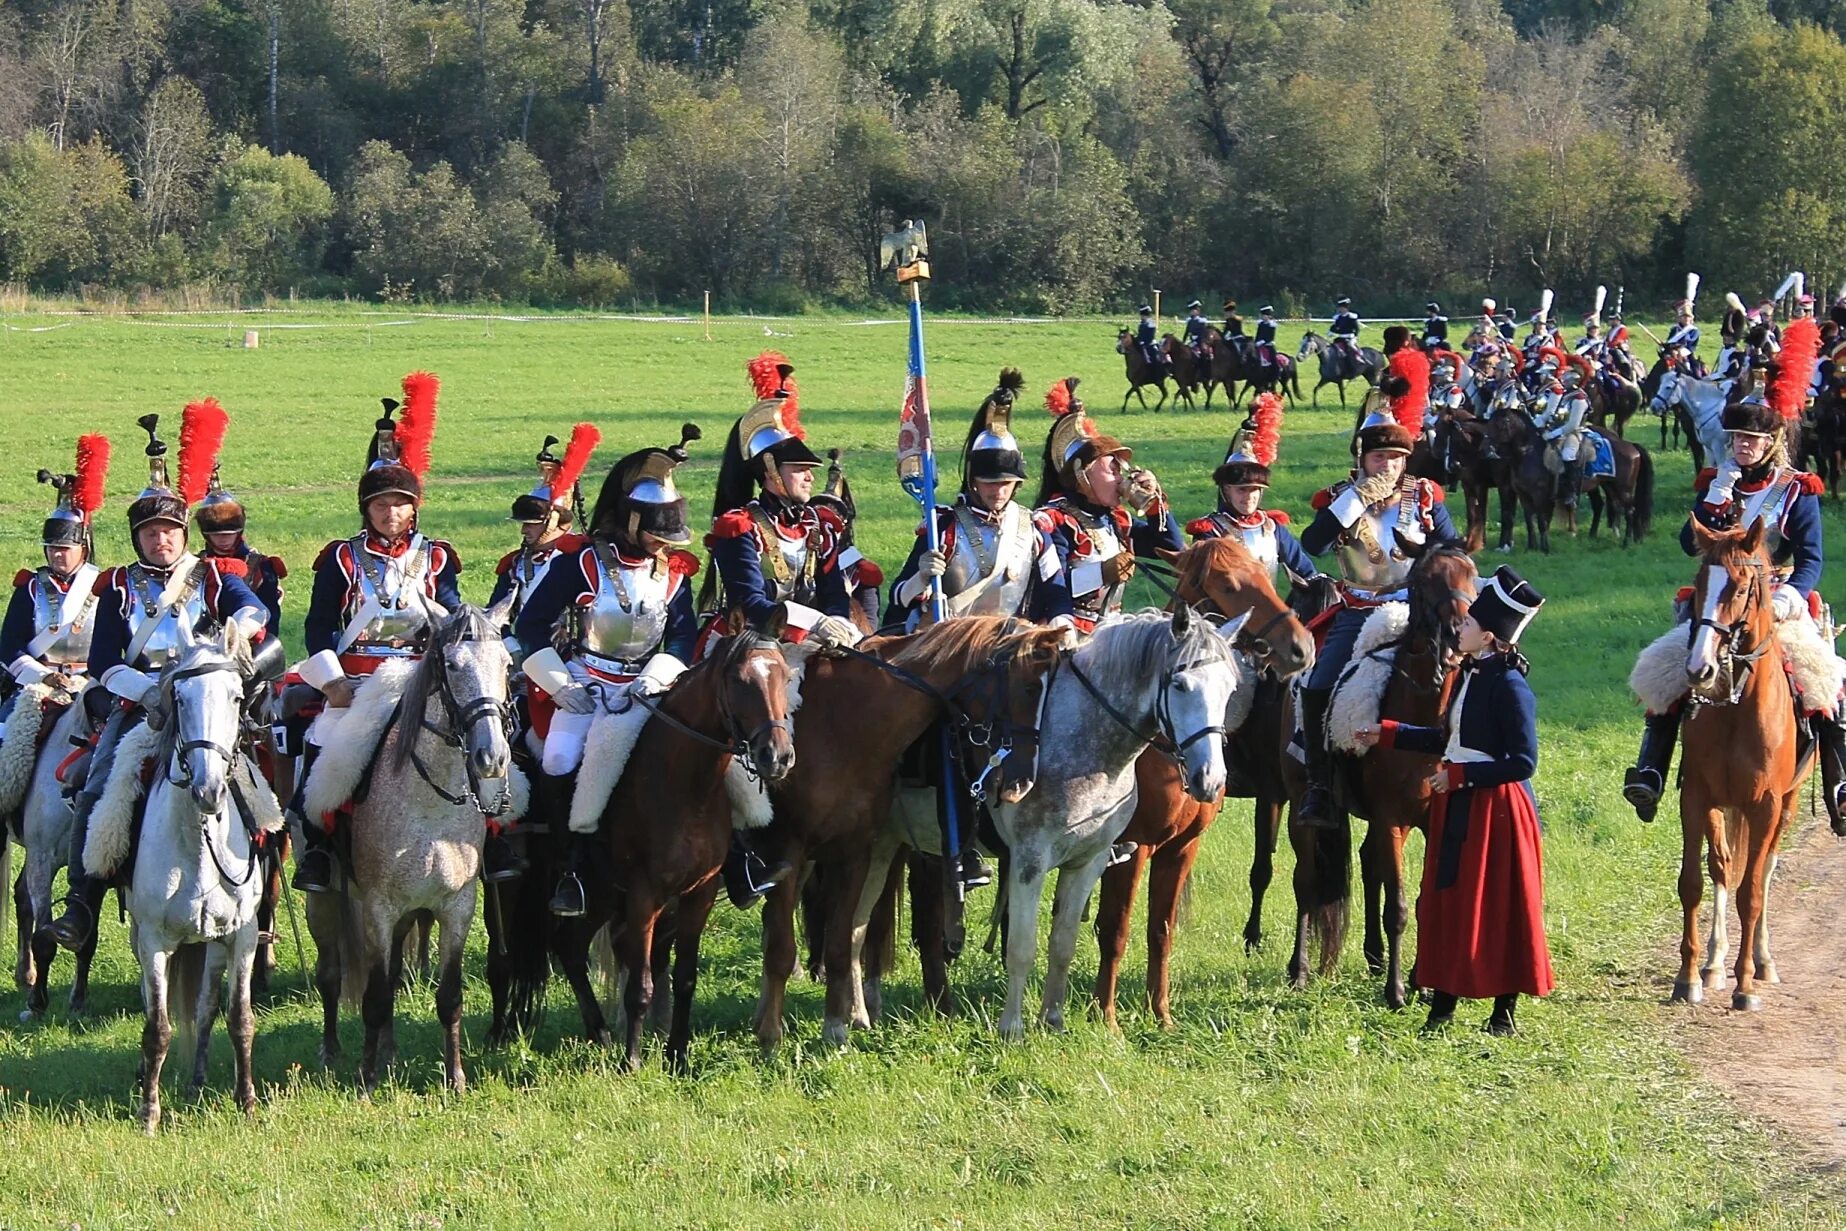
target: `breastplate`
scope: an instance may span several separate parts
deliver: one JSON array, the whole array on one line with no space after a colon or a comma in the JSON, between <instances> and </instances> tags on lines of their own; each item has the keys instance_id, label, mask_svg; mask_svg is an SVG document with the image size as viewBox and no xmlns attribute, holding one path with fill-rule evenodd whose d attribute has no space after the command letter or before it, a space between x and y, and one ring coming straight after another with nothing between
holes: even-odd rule
<instances>
[{"instance_id":1,"label":"breastplate","mask_svg":"<svg viewBox=\"0 0 1846 1231\"><path fill-rule=\"evenodd\" d=\"M55 633L37 658L50 665L81 667L87 662L93 631L95 603L94 586L99 570L87 562L75 572L67 588L59 589L47 568L40 568L31 582L34 613L34 642L49 633Z\"/></svg>"},{"instance_id":2,"label":"breastplate","mask_svg":"<svg viewBox=\"0 0 1846 1231\"><path fill-rule=\"evenodd\" d=\"M640 662L660 644L666 630L673 575L662 567L657 574L652 561L632 566L600 546L592 553L596 564L596 592L582 612L579 650L589 664L601 670L627 675L638 671Z\"/></svg>"},{"instance_id":3,"label":"breastplate","mask_svg":"<svg viewBox=\"0 0 1846 1231\"><path fill-rule=\"evenodd\" d=\"M414 534L409 547L401 556L387 557L366 550L362 537L349 542L358 577L349 619L358 619L372 613L347 647L369 653L414 653L429 621L422 588L433 563L430 540Z\"/></svg>"},{"instance_id":4,"label":"breastplate","mask_svg":"<svg viewBox=\"0 0 1846 1231\"><path fill-rule=\"evenodd\" d=\"M1266 575L1273 580L1278 565L1279 551L1274 522L1264 516L1257 525L1251 526L1234 525L1234 531L1247 549L1262 565Z\"/></svg>"},{"instance_id":5,"label":"breastplate","mask_svg":"<svg viewBox=\"0 0 1846 1231\"><path fill-rule=\"evenodd\" d=\"M1772 556L1783 547L1782 519L1793 478L1784 470L1757 492L1739 493L1739 525L1747 528L1758 519L1764 523L1764 550Z\"/></svg>"},{"instance_id":6,"label":"breastplate","mask_svg":"<svg viewBox=\"0 0 1846 1231\"><path fill-rule=\"evenodd\" d=\"M951 613L958 615L1016 615L1021 611L1030 583L1037 534L1027 511L1015 503L1005 509L997 525L962 505L955 506L955 542L944 577L944 590Z\"/></svg>"},{"instance_id":7,"label":"breastplate","mask_svg":"<svg viewBox=\"0 0 1846 1231\"><path fill-rule=\"evenodd\" d=\"M1370 526L1379 551L1375 557L1349 530L1338 548L1337 555L1343 580L1350 588L1374 594L1382 594L1402 589L1406 584L1413 562L1398 552L1395 531L1402 528L1408 536L1422 537L1415 515L1415 488L1412 484L1397 500L1378 509L1369 509L1360 515Z\"/></svg>"},{"instance_id":8,"label":"breastplate","mask_svg":"<svg viewBox=\"0 0 1846 1231\"><path fill-rule=\"evenodd\" d=\"M187 586L184 598L172 607L163 610L159 605L159 599L167 578L149 572L137 563L129 567L125 576L129 598L127 624L131 643L142 636L142 627L153 620L153 631L145 636L139 660L128 665L154 669L162 668L185 649L204 613L203 585Z\"/></svg>"}]
</instances>

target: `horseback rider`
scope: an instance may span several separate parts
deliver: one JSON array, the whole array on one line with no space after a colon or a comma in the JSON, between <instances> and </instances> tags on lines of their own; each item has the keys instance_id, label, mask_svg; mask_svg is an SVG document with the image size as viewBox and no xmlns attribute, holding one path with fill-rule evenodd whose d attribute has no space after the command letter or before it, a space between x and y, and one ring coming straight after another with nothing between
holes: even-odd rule
<instances>
[{"instance_id":1,"label":"horseback rider","mask_svg":"<svg viewBox=\"0 0 1846 1231\"><path fill-rule=\"evenodd\" d=\"M1670 328L1661 348L1663 356L1676 349L1683 350L1690 364L1698 365L1692 374L1698 376L1704 370L1697 354L1700 338L1700 331L1694 320L1694 304L1690 299L1680 301L1676 306L1674 325Z\"/></svg>"},{"instance_id":2,"label":"horseback rider","mask_svg":"<svg viewBox=\"0 0 1846 1231\"><path fill-rule=\"evenodd\" d=\"M1442 313L1438 302L1433 300L1425 304L1426 309L1422 345L1427 349L1447 348L1448 342L1449 318Z\"/></svg>"},{"instance_id":3,"label":"horseback rider","mask_svg":"<svg viewBox=\"0 0 1846 1231\"><path fill-rule=\"evenodd\" d=\"M1499 325L1497 317L1498 305L1493 297L1484 297L1481 301L1481 315L1477 329L1483 346L1500 337Z\"/></svg>"},{"instance_id":4,"label":"horseback rider","mask_svg":"<svg viewBox=\"0 0 1846 1231\"><path fill-rule=\"evenodd\" d=\"M1275 371L1279 365L1276 342L1277 324L1273 305L1267 304L1261 306L1254 333L1254 344L1259 366L1265 376Z\"/></svg>"},{"instance_id":5,"label":"horseback rider","mask_svg":"<svg viewBox=\"0 0 1846 1231\"><path fill-rule=\"evenodd\" d=\"M318 555L304 631L308 657L295 670L301 680L322 695L326 705L309 730L298 781L303 789L321 750L333 744L359 685L386 661L420 659L433 627L462 605L459 557L449 542L428 537L419 530L419 513L435 424L436 377L419 371L404 378L403 422L394 422L397 400L382 398L384 413L375 423L364 472L356 489L361 528L353 537L330 541ZM304 842L292 884L304 892L329 892L335 885L330 817L300 816ZM482 854L482 880L493 884L517 878L525 866L496 823L489 822ZM300 790L293 807L300 812Z\"/></svg>"},{"instance_id":6,"label":"horseback rider","mask_svg":"<svg viewBox=\"0 0 1846 1231\"><path fill-rule=\"evenodd\" d=\"M1344 357L1348 365L1348 370L1356 373L1364 365L1358 341L1363 322L1352 308L1352 300L1346 296L1336 300L1336 311L1329 325L1329 332L1336 352Z\"/></svg>"},{"instance_id":7,"label":"horseback rider","mask_svg":"<svg viewBox=\"0 0 1846 1231\"><path fill-rule=\"evenodd\" d=\"M1244 319L1235 311L1239 303L1233 298L1226 298L1223 302L1224 319L1222 332L1227 339L1243 338L1244 334Z\"/></svg>"},{"instance_id":8,"label":"horseback rider","mask_svg":"<svg viewBox=\"0 0 1846 1231\"><path fill-rule=\"evenodd\" d=\"M1541 372L1545 374L1540 385L1541 401L1533 420L1543 440L1557 449L1562 468L1559 474L1559 501L1564 508L1575 509L1582 479L1580 456L1589 406L1586 387L1588 360L1581 355L1568 356L1554 348L1546 348L1541 354Z\"/></svg>"},{"instance_id":9,"label":"horseback rider","mask_svg":"<svg viewBox=\"0 0 1846 1231\"><path fill-rule=\"evenodd\" d=\"M1139 348L1144 361L1158 371L1164 370L1165 362L1159 346L1158 325L1151 305L1142 304L1139 308L1139 321L1136 332L1136 343Z\"/></svg>"},{"instance_id":10,"label":"horseback rider","mask_svg":"<svg viewBox=\"0 0 1846 1231\"><path fill-rule=\"evenodd\" d=\"M571 532L581 494L576 482L601 436L592 424L576 424L563 459L552 450L559 438L547 434L535 459L539 480L537 486L513 500L508 520L520 525L521 545L497 561L495 585L488 604L491 609L507 604L502 635L512 634L515 644L508 647L517 662L523 654L513 630L526 603L546 577L553 563L584 545L582 537Z\"/></svg>"},{"instance_id":11,"label":"horseback rider","mask_svg":"<svg viewBox=\"0 0 1846 1231\"><path fill-rule=\"evenodd\" d=\"M68 863L69 884L64 913L48 927L59 945L74 952L84 948L95 928L108 881L84 868L83 857L91 814L102 795L121 739L144 720L158 730L171 720L159 696L159 672L206 626L236 622L253 646L268 639L264 605L235 572L188 550L189 509L169 484L165 443L157 436L158 415L148 414L138 421L148 434L149 483L126 512L137 561L105 572L95 581L95 623L88 654L88 672L103 687L86 690L84 700L91 717L104 723L93 743L87 775L75 802ZM120 867L132 863L132 850Z\"/></svg>"},{"instance_id":12,"label":"horseback rider","mask_svg":"<svg viewBox=\"0 0 1846 1231\"><path fill-rule=\"evenodd\" d=\"M1604 362L1607 345L1607 340L1601 336L1601 320L1594 314L1588 314L1583 319L1585 334L1576 344L1573 350L1574 354L1584 357L1592 363L1599 365Z\"/></svg>"},{"instance_id":13,"label":"horseback rider","mask_svg":"<svg viewBox=\"0 0 1846 1231\"><path fill-rule=\"evenodd\" d=\"M98 569L93 562L92 518L101 505L109 457L108 440L98 434L79 437L74 472L61 474L39 470L39 481L51 485L57 493L57 504L41 525L42 567L20 570L0 630L0 659L12 681L0 720L1 733L24 686L45 683L74 695L87 686L87 660L93 633Z\"/></svg>"},{"instance_id":14,"label":"horseback rider","mask_svg":"<svg viewBox=\"0 0 1846 1231\"><path fill-rule=\"evenodd\" d=\"M1765 545L1778 578L1773 601L1778 622L1813 619L1811 606L1824 564L1819 496L1823 484L1817 476L1796 470L1789 462L1786 448L1790 418L1752 394L1751 399L1727 405L1722 418L1733 452L1719 467L1701 472L1695 485L1698 495L1680 537L1687 555L1697 555L1692 528L1693 518L1713 530L1764 523ZM1665 788L1683 712L1683 702L1647 716L1637 763L1626 772L1623 794L1642 821L1652 821ZM1836 699L1826 698L1829 713L1814 714L1811 725L1821 746L1825 804L1836 833L1846 824L1846 733L1842 733ZM1803 708L1817 708L1803 698Z\"/></svg>"},{"instance_id":15,"label":"horseback rider","mask_svg":"<svg viewBox=\"0 0 1846 1231\"><path fill-rule=\"evenodd\" d=\"M1313 827L1338 827L1341 817L1332 789L1332 760L1326 737L1326 719L1334 684L1350 659L1360 631L1373 609L1385 602L1403 600L1413 561L1403 548L1460 542L1437 483L1409 475L1405 470L1427 399L1428 358L1413 347L1399 346L1379 387L1367 393L1368 409L1353 443L1356 465L1350 477L1314 496L1315 518L1301 537L1302 548L1313 557L1336 551L1340 602L1300 698L1309 788L1296 817Z\"/></svg>"},{"instance_id":16,"label":"horseback rider","mask_svg":"<svg viewBox=\"0 0 1846 1231\"><path fill-rule=\"evenodd\" d=\"M1265 567L1272 580L1279 564L1296 583L1309 581L1320 573L1290 529L1286 512L1261 508L1279 445L1283 403L1279 394L1266 392L1255 397L1249 416L1234 434L1224 460L1212 475L1219 494L1216 512L1187 523L1184 530L1194 542L1235 536Z\"/></svg>"},{"instance_id":17,"label":"horseback rider","mask_svg":"<svg viewBox=\"0 0 1846 1231\"><path fill-rule=\"evenodd\" d=\"M853 611L861 618L858 627L877 630L881 624L882 590L885 579L880 565L865 556L855 545L857 508L844 470L842 450L833 447L828 454L828 474L826 484L810 498L815 510L831 510L841 525L838 563Z\"/></svg>"},{"instance_id":18,"label":"horseback rider","mask_svg":"<svg viewBox=\"0 0 1846 1231\"><path fill-rule=\"evenodd\" d=\"M699 630L691 579L701 568L698 558L683 548L692 541L685 499L674 484L674 471L688 458L686 444L701 437L696 425L684 424L677 446L637 450L618 461L603 483L583 539L555 559L522 608L514 630L519 645L534 647L521 666L529 682L550 697L554 711L544 735L540 765L546 777L565 778L578 770L598 707L618 708L620 693L662 691L692 660ZM549 905L560 916L579 916L586 910L581 876L594 856L595 833L572 830L568 861ZM552 633L563 620L566 644L560 651Z\"/></svg>"},{"instance_id":19,"label":"horseback rider","mask_svg":"<svg viewBox=\"0 0 1846 1231\"><path fill-rule=\"evenodd\" d=\"M1623 380L1632 381L1636 380L1636 366L1631 347L1631 336L1620 312L1612 312L1609 317L1612 327L1606 339L1603 359L1606 366L1617 376Z\"/></svg>"},{"instance_id":20,"label":"horseback rider","mask_svg":"<svg viewBox=\"0 0 1846 1231\"><path fill-rule=\"evenodd\" d=\"M852 606L841 564L845 526L834 509L813 505L814 472L822 461L805 442L790 363L778 352L764 352L747 365L757 400L735 423L726 443L714 498L712 531L704 539L714 567L702 587L698 606L710 616L700 644L728 633L730 612L737 609L751 627L761 632L780 610L787 614L787 634L796 641L812 635L827 645L852 645L861 636L850 620Z\"/></svg>"},{"instance_id":21,"label":"horseback rider","mask_svg":"<svg viewBox=\"0 0 1846 1231\"><path fill-rule=\"evenodd\" d=\"M1067 377L1052 386L1045 399L1054 421L1044 449L1040 495L1033 516L1038 529L1049 538L1057 558L1057 570L1037 592L1032 618L1055 624L1068 624L1087 634L1105 617L1120 610L1127 585L1135 570L1135 556L1153 556L1158 549L1178 550L1184 545L1159 484L1150 471L1129 466L1133 450L1114 438L1100 433L1075 394L1079 378ZM1060 590L1068 596L1069 612L1058 611Z\"/></svg>"},{"instance_id":22,"label":"horseback rider","mask_svg":"<svg viewBox=\"0 0 1846 1231\"><path fill-rule=\"evenodd\" d=\"M1203 315L1202 304L1199 300L1195 299L1188 303L1188 316L1184 324L1184 340L1193 353L1208 364L1212 357L1208 333L1211 325Z\"/></svg>"}]
</instances>

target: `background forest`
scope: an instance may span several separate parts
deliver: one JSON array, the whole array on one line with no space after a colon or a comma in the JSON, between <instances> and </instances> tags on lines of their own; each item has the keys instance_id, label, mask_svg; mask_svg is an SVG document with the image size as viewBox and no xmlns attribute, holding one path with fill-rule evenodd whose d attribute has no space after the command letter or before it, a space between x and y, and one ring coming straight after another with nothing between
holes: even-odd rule
<instances>
[{"instance_id":1,"label":"background forest","mask_svg":"<svg viewBox=\"0 0 1846 1231\"><path fill-rule=\"evenodd\" d=\"M922 216L932 231L935 306L1065 313L1129 309L1154 284L1170 297L1273 299L1288 315L1351 293L1371 315L1415 309L1432 293L1463 314L1483 290L1528 308L1534 287L1554 285L1567 306L1598 282L1627 287L1629 307L1659 310L1695 267L1714 289L1757 294L1795 267L1831 291L1846 265L1846 196L1837 183L1838 118L1846 112L1846 7L1827 0L699 0L0 0L0 280L52 292L200 288L217 297L295 294L597 306L698 301L778 311L877 299L876 233L897 216Z\"/></svg>"}]
</instances>

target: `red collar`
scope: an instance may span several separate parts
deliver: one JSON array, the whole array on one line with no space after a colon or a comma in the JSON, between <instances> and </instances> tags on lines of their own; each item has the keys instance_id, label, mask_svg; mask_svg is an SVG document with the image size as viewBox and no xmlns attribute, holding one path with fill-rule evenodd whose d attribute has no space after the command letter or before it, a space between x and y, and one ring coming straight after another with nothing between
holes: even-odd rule
<instances>
[{"instance_id":1,"label":"red collar","mask_svg":"<svg viewBox=\"0 0 1846 1231\"><path fill-rule=\"evenodd\" d=\"M374 554L394 559L403 556L409 549L415 534L414 530L407 533L394 543L387 544L379 535L368 529L364 536L364 547Z\"/></svg>"}]
</instances>

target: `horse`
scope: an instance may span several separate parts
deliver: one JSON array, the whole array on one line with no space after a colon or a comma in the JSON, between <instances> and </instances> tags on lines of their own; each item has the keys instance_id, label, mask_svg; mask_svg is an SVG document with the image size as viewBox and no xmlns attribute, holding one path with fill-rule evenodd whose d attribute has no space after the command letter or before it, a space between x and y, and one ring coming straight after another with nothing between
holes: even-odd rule
<instances>
[{"instance_id":1,"label":"horse","mask_svg":"<svg viewBox=\"0 0 1846 1231\"><path fill-rule=\"evenodd\" d=\"M257 1106L251 1058L256 1024L251 1003L251 982L258 941L258 908L263 886L254 835L261 809L280 820L273 795L252 801L257 792L269 794L266 782L246 764L241 720L249 657L242 633L230 624L219 639L198 640L162 672L159 685L163 705L171 717L158 736L155 773L148 792L134 869L125 898L132 919L131 944L140 967L146 1023L142 1035L140 1121L149 1134L160 1124L160 1076L174 1033L197 1033L191 1096L203 1089L221 981L229 974L228 1030L233 1044L236 1105L248 1116ZM120 772L138 774L139 766L118 762Z\"/></svg>"},{"instance_id":2,"label":"horse","mask_svg":"<svg viewBox=\"0 0 1846 1231\"><path fill-rule=\"evenodd\" d=\"M9 724L9 746L0 753L0 760L11 761L16 754L25 759L30 778L17 815L18 836L25 849L24 866L14 886L18 946L15 979L27 998L20 1020L28 1021L43 1017L49 1008L49 974L59 948L50 931L53 879L58 870L67 865L75 811L56 774L77 747L88 742L88 725L81 693L74 696L42 686L28 686L21 694ZM75 1018L87 1010L88 980L100 929L92 928L88 940L76 955L67 1011ZM32 739L22 706L53 706L64 697L62 712L57 715L42 749L35 754L23 745Z\"/></svg>"},{"instance_id":3,"label":"horse","mask_svg":"<svg viewBox=\"0 0 1846 1231\"><path fill-rule=\"evenodd\" d=\"M1846 462L1846 398L1842 398L1840 386L1829 381L1814 402L1813 413L1815 443L1814 460L1816 471L1827 481L1830 497L1839 499L1839 484L1843 466Z\"/></svg>"},{"instance_id":4,"label":"horse","mask_svg":"<svg viewBox=\"0 0 1846 1231\"><path fill-rule=\"evenodd\" d=\"M1527 549L1549 554L1549 532L1557 499L1558 477L1546 464L1546 444L1523 405L1517 411L1507 410L1497 413L1491 422L1490 436L1494 446L1505 462L1524 517Z\"/></svg>"},{"instance_id":5,"label":"horse","mask_svg":"<svg viewBox=\"0 0 1846 1231\"><path fill-rule=\"evenodd\" d=\"M1148 409L1142 388L1147 385L1158 386L1160 397L1154 409L1159 410L1168 398L1166 383L1168 376L1158 365L1149 361L1144 355L1130 330L1123 328L1118 333L1115 350L1124 357L1128 388L1122 403L1122 411L1126 410L1129 396L1138 397L1142 409Z\"/></svg>"},{"instance_id":6,"label":"horse","mask_svg":"<svg viewBox=\"0 0 1846 1231\"><path fill-rule=\"evenodd\" d=\"M1412 908L1405 892L1403 852L1409 830L1425 825L1431 796L1427 782L1436 758L1397 750L1371 749L1355 761L1343 783L1347 810L1369 821L1360 852L1366 916L1363 950L1370 971L1384 975L1387 1006L1401 1009L1409 1000L1401 956L1403 932ZM1460 626L1473 599L1477 576L1472 560L1460 546L1444 545L1417 549L1400 538L1399 549L1418 555L1410 575L1407 619L1383 694L1378 717L1418 725L1439 725L1453 682ZM1289 835L1297 860L1294 883L1297 907L1296 938L1287 973L1293 988L1306 988L1310 977L1310 941L1319 941L1319 970L1324 978L1335 970L1347 927L1351 841L1347 823L1331 829L1305 827L1294 819L1306 789L1305 770L1287 748L1295 724L1292 704L1276 745L1291 800Z\"/></svg>"},{"instance_id":7,"label":"horse","mask_svg":"<svg viewBox=\"0 0 1846 1231\"><path fill-rule=\"evenodd\" d=\"M369 782L350 803L350 877L336 892L309 895L308 921L318 949L315 977L323 1008L322 1064L329 1064L341 1054L336 1021L341 1000L362 1002L365 1037L359 1075L363 1093L370 1094L395 1056L394 999L403 975L405 940L420 923L433 922L440 928L435 1005L444 1034L444 1085L458 1094L467 1088L461 1059L462 955L474 915L485 820L522 812L525 781L510 763L509 654L491 619L477 607L464 604L433 631L420 662L395 671L387 663L359 686L353 709L363 708L372 689L388 702L392 686L403 687L370 769ZM351 760L351 749L328 748L313 770L326 773L336 758Z\"/></svg>"},{"instance_id":8,"label":"horse","mask_svg":"<svg viewBox=\"0 0 1846 1231\"><path fill-rule=\"evenodd\" d=\"M1159 348L1169 373L1175 381L1177 397L1184 402L1189 410L1196 408L1193 391L1204 382L1202 359L1171 332L1162 336Z\"/></svg>"},{"instance_id":9,"label":"horse","mask_svg":"<svg viewBox=\"0 0 1846 1231\"><path fill-rule=\"evenodd\" d=\"M1500 520L1499 551L1511 551L1513 513L1516 502L1510 466L1491 447L1490 422L1465 413L1445 415L1438 427L1438 439L1448 460L1450 473L1463 493L1465 513L1465 540L1469 551L1480 551L1485 545L1489 497L1497 491L1499 498Z\"/></svg>"},{"instance_id":10,"label":"horse","mask_svg":"<svg viewBox=\"0 0 1846 1231\"><path fill-rule=\"evenodd\" d=\"M1637 384L1615 373L1605 362L1587 382L1587 394L1590 406L1588 421L1599 427L1612 427L1616 439L1625 439L1625 427L1641 406L1641 394Z\"/></svg>"},{"instance_id":11,"label":"horse","mask_svg":"<svg viewBox=\"0 0 1846 1231\"><path fill-rule=\"evenodd\" d=\"M1093 997L1106 1023L1115 1025L1117 982L1137 886L1144 869L1148 871L1147 1002L1163 1027L1172 1027L1168 970L1179 905L1205 832L1219 813L1226 791L1201 802L1187 794L1179 765L1164 749L1150 748L1136 759L1136 808L1120 840L1136 843L1131 860L1103 871L1096 921L1100 960ZM1226 736L1234 746L1255 723L1255 740L1273 731L1278 720L1282 682L1306 670L1312 663L1314 642L1300 620L1277 594L1265 567L1234 538L1217 538L1193 546L1176 559L1175 602L1226 616L1245 618L1240 654L1247 652L1264 677L1246 719ZM1250 874L1253 904L1245 932L1246 948L1259 945L1261 901L1271 877L1271 861L1284 795L1258 775L1245 791L1254 795L1255 855ZM1251 769L1268 761L1246 760Z\"/></svg>"},{"instance_id":12,"label":"horse","mask_svg":"<svg viewBox=\"0 0 1846 1231\"><path fill-rule=\"evenodd\" d=\"M1767 895L1781 835L1797 810L1799 786L1811 770L1811 756L1797 757L1796 722L1771 600L1775 583L1763 546L1765 527L1759 519L1746 530L1713 531L1693 520L1693 543L1700 560L1692 601L1693 625L1685 668L1692 692L1684 724L1680 795L1682 856L1677 888L1683 914L1679 968L1671 995L1674 1002L1700 1003L1705 991L1723 989L1728 897L1735 896L1740 926L1732 1009L1754 1011L1762 1007L1756 981L1778 982L1769 943ZM1701 984L1697 930L1703 882L1699 866L1701 852L1708 852L1710 876L1714 886L1714 918Z\"/></svg>"},{"instance_id":13,"label":"horse","mask_svg":"<svg viewBox=\"0 0 1846 1231\"><path fill-rule=\"evenodd\" d=\"M1242 335L1227 339L1216 327L1208 327L1205 338L1213 348L1212 374L1207 386L1207 410L1212 383L1223 383L1230 398L1233 411L1239 402L1232 382L1241 380L1245 385L1244 392L1252 395L1270 391L1279 391L1298 401L1301 397L1297 364L1278 348L1273 366L1266 367L1260 362L1253 339Z\"/></svg>"},{"instance_id":14,"label":"horse","mask_svg":"<svg viewBox=\"0 0 1846 1231\"><path fill-rule=\"evenodd\" d=\"M1688 439L1693 455L1695 473L1703 469L1707 458L1718 459L1726 455L1726 440L1722 425L1722 414L1735 382L1728 380L1703 380L1693 377L1682 367L1672 365L1664 374L1651 406L1659 414L1683 413L1690 429Z\"/></svg>"},{"instance_id":15,"label":"horse","mask_svg":"<svg viewBox=\"0 0 1846 1231\"><path fill-rule=\"evenodd\" d=\"M606 1046L611 1034L590 975L589 955L596 933L609 926L623 977L625 1067L634 1072L642 1062L643 1028L660 1003L659 979L671 957L671 1022L666 1051L669 1068L683 1072L687 1067L700 947L704 928L721 884L719 873L732 842L734 809L726 779L734 758L741 757L765 782L781 781L797 762L791 718L801 685L789 658L800 664L806 654L750 631L723 639L711 654L683 673L657 700L630 699L652 710L600 812L599 847L606 866L585 877L586 915L557 922L549 946L577 1000L587 1038ZM537 959L523 963L541 983L548 974L545 934L516 937L515 944L536 945ZM661 927L671 911L671 933Z\"/></svg>"},{"instance_id":16,"label":"horse","mask_svg":"<svg viewBox=\"0 0 1846 1231\"><path fill-rule=\"evenodd\" d=\"M1008 722L1017 728L1020 708L1038 708L1039 681L1071 637L1068 630L1035 626L1000 617L958 617L911 635L868 640L852 653L811 658L802 682L803 706L796 719L797 769L770 791L784 858L799 868L810 857L825 883L826 909L816 916L827 984L823 1038L832 1045L844 1045L852 1026L868 1027L872 1016L860 970L869 908L861 901L881 895L887 879L867 875L892 812L896 776L887 771L952 708L965 713L981 680L997 681L992 708L969 716L992 731ZM782 1041L785 988L797 958L795 924L800 886L792 876L764 899L763 982L755 1017L755 1035L766 1054ZM1044 761L1033 796L1043 789ZM1017 700L1029 692L1029 707Z\"/></svg>"},{"instance_id":17,"label":"horse","mask_svg":"<svg viewBox=\"0 0 1846 1231\"><path fill-rule=\"evenodd\" d=\"M1592 507L1591 537L1595 537L1603 519L1606 500L1608 524L1620 528L1622 548L1642 541L1650 529L1653 500L1654 470L1651 454L1638 443L1610 437L1604 432L1603 437L1611 447L1615 470L1613 477L1585 477L1582 486ZM1574 509L1570 521L1574 527Z\"/></svg>"},{"instance_id":18,"label":"horse","mask_svg":"<svg viewBox=\"0 0 1846 1231\"><path fill-rule=\"evenodd\" d=\"M1320 378L1312 393L1313 404L1318 405L1318 393L1326 384L1335 384L1343 409L1346 405L1343 385L1354 380L1363 380L1368 387L1375 386L1384 367L1384 361L1380 352L1370 347L1361 347L1356 361L1313 330L1309 330L1304 334L1297 356L1298 364L1312 357L1318 357Z\"/></svg>"}]
</instances>

